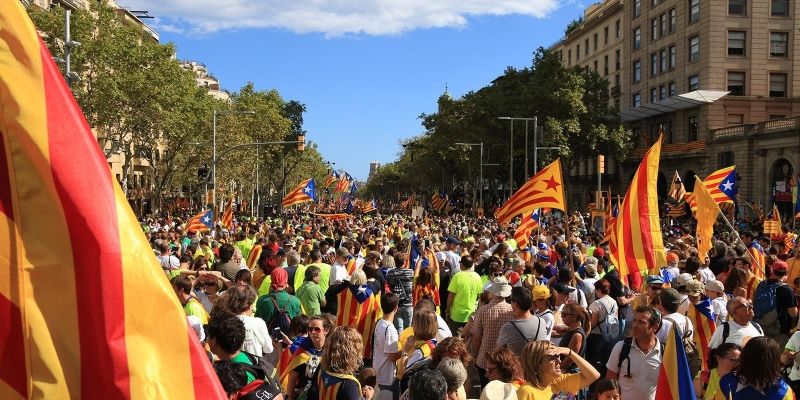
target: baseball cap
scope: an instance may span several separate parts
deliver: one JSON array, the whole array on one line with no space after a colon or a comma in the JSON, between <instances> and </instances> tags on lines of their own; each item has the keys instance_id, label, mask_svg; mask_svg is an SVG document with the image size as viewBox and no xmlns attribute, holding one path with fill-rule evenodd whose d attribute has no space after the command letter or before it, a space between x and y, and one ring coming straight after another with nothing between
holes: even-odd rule
<instances>
[{"instance_id":1,"label":"baseball cap","mask_svg":"<svg viewBox=\"0 0 800 400\"><path fill-rule=\"evenodd\" d=\"M452 236L448 236L445 240L445 241L447 244L451 244L460 245L461 243L462 242Z\"/></svg>"},{"instance_id":2,"label":"baseball cap","mask_svg":"<svg viewBox=\"0 0 800 400\"><path fill-rule=\"evenodd\" d=\"M556 283L553 287L555 291L561 294L567 294L571 293L576 290L576 289L565 284L558 282L560 283Z\"/></svg>"},{"instance_id":3,"label":"baseball cap","mask_svg":"<svg viewBox=\"0 0 800 400\"><path fill-rule=\"evenodd\" d=\"M588 276L594 276L597 274L597 270L596 265L592 264L586 264L584 268L585 272Z\"/></svg>"},{"instance_id":4,"label":"baseball cap","mask_svg":"<svg viewBox=\"0 0 800 400\"><path fill-rule=\"evenodd\" d=\"M670 264L678 261L679 259L677 254L673 252L668 252L666 258L668 264Z\"/></svg>"},{"instance_id":5,"label":"baseball cap","mask_svg":"<svg viewBox=\"0 0 800 400\"><path fill-rule=\"evenodd\" d=\"M679 287L688 285L690 282L694 280L693 276L691 274L685 273L681 273L675 280L675 286Z\"/></svg>"},{"instance_id":6,"label":"baseball cap","mask_svg":"<svg viewBox=\"0 0 800 400\"><path fill-rule=\"evenodd\" d=\"M692 280L686 285L685 290L687 294L696 295L702 294L704 291L704 286L701 281L696 280Z\"/></svg>"},{"instance_id":7,"label":"baseball cap","mask_svg":"<svg viewBox=\"0 0 800 400\"><path fill-rule=\"evenodd\" d=\"M784 273L788 271L788 264L783 261L779 260L774 262L770 265L771 270L774 272L780 272Z\"/></svg>"},{"instance_id":8,"label":"baseball cap","mask_svg":"<svg viewBox=\"0 0 800 400\"><path fill-rule=\"evenodd\" d=\"M283 268L276 268L270 273L271 279L271 287L278 289L282 289L286 287L288 283L288 272Z\"/></svg>"},{"instance_id":9,"label":"baseball cap","mask_svg":"<svg viewBox=\"0 0 800 400\"><path fill-rule=\"evenodd\" d=\"M724 285L718 280L711 280L705 283L705 290L721 293L724 293Z\"/></svg>"},{"instance_id":10,"label":"baseball cap","mask_svg":"<svg viewBox=\"0 0 800 400\"><path fill-rule=\"evenodd\" d=\"M601 248L596 248L593 253L594 257L600 258L605 256L605 250Z\"/></svg>"},{"instance_id":11,"label":"baseball cap","mask_svg":"<svg viewBox=\"0 0 800 400\"><path fill-rule=\"evenodd\" d=\"M549 250L549 246L544 242L539 242L537 246L539 250Z\"/></svg>"},{"instance_id":12,"label":"baseball cap","mask_svg":"<svg viewBox=\"0 0 800 400\"><path fill-rule=\"evenodd\" d=\"M677 308L680 304L680 293L676 289L672 288L668 288L663 290L659 294L659 298L661 303L666 309L668 305L672 305L672 308Z\"/></svg>"},{"instance_id":13,"label":"baseball cap","mask_svg":"<svg viewBox=\"0 0 800 400\"><path fill-rule=\"evenodd\" d=\"M649 285L654 284L658 284L662 285L664 284L664 280L663 279L660 275L648 275L646 279L646 284Z\"/></svg>"}]
</instances>

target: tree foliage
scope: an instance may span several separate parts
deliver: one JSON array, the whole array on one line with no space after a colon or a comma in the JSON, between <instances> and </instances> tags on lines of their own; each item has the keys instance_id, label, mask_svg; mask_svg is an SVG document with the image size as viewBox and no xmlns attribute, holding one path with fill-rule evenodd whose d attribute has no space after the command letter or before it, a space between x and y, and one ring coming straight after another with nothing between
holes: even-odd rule
<instances>
[{"instance_id":1,"label":"tree foliage","mask_svg":"<svg viewBox=\"0 0 800 400\"><path fill-rule=\"evenodd\" d=\"M478 146L461 146L454 143L484 143L484 163L500 165L484 167L484 179L488 195L508 188L510 167L514 170L515 188L524 183L525 137L525 121L515 121L513 133L513 166L511 162L511 129L509 120L499 120L498 117L538 117L539 127L544 126L543 142L538 146L559 147L557 152L539 152L539 168L560 156L566 171L580 160L602 154L619 160L629 152L629 132L622 127L617 110L609 106L608 82L593 72L563 67L555 52L540 48L535 53L530 67L519 69L509 68L487 86L453 100L447 93L439 98L439 109L436 113L420 115L424 133L403 143L404 148L395 162L385 165L372 178L363 192L366 196L391 197L400 192L432 193L435 189L449 192L461 190L477 199L477 187L480 164ZM529 121L528 133L529 174L532 174L534 129Z\"/></svg>"}]
</instances>

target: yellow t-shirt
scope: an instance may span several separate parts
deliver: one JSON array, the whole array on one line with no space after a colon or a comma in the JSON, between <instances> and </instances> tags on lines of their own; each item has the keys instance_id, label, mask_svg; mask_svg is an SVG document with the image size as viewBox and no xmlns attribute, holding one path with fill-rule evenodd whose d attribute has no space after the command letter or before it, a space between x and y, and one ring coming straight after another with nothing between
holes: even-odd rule
<instances>
[{"instance_id":1,"label":"yellow t-shirt","mask_svg":"<svg viewBox=\"0 0 800 400\"><path fill-rule=\"evenodd\" d=\"M580 374L576 373L572 374L562 374L561 376L551 383L551 385L543 389L538 388L527 382L518 389L517 394L519 400L550 400L554 394L565 392L577 395L576 394L580 388L581 378Z\"/></svg>"},{"instance_id":2,"label":"yellow t-shirt","mask_svg":"<svg viewBox=\"0 0 800 400\"><path fill-rule=\"evenodd\" d=\"M184 311L187 316L195 316L200 320L203 325L208 324L208 320L209 316L202 304L195 298L191 297L184 306Z\"/></svg>"},{"instance_id":3,"label":"yellow t-shirt","mask_svg":"<svg viewBox=\"0 0 800 400\"><path fill-rule=\"evenodd\" d=\"M710 371L709 379L703 397L704 400L711 400L715 399L717 393L722 393L721 389L719 385L720 377L716 368L715 368Z\"/></svg>"}]
</instances>

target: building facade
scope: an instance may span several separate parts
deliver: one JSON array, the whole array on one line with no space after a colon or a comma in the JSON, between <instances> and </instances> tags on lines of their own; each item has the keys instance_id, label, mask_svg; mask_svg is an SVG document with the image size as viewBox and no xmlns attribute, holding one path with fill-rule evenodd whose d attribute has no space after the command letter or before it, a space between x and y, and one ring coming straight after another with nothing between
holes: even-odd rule
<instances>
[{"instance_id":1,"label":"building facade","mask_svg":"<svg viewBox=\"0 0 800 400\"><path fill-rule=\"evenodd\" d=\"M800 42L796 41L794 27L798 11L796 4L786 0L625 0L620 9L622 61L620 71L620 116L633 133L636 149L631 158L623 163L621 182L627 183L634 167L646 148L656 140L661 130L664 135L658 192L665 195L668 185L667 178L678 172L689 190L693 190L694 176L704 177L716 169L736 164L740 199L754 201L769 206L774 202L783 207L792 182L796 181L800 147L800 127L795 116L800 115L800 102L794 89L800 87ZM578 43L585 47L586 37L569 44L574 57ZM609 9L618 2L608 0L593 7ZM609 82L610 87L616 87L615 75ZM571 65L568 52L563 64ZM590 20L586 17L582 23L588 25ZM594 10L587 9L587 17Z\"/></svg>"}]
</instances>

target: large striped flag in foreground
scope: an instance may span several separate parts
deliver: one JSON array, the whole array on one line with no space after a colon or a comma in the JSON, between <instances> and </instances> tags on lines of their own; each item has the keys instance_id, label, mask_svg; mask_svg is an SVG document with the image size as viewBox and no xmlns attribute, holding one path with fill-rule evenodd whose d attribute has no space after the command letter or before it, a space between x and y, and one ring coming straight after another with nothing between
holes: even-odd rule
<instances>
[{"instance_id":1,"label":"large striped flag in foreground","mask_svg":"<svg viewBox=\"0 0 800 400\"><path fill-rule=\"evenodd\" d=\"M155 258L83 115L19 1L1 1L0 12L0 134L0 400L85 398L130 399L225 398L223 390L195 334L188 328L186 316Z\"/></svg>"},{"instance_id":2,"label":"large striped flag in foreground","mask_svg":"<svg viewBox=\"0 0 800 400\"><path fill-rule=\"evenodd\" d=\"M564 197L562 173L560 159L557 159L536 174L515 193L495 212L496 219L501 223L507 223L517 216L532 211L537 208L555 208L561 210L566 210L565 197Z\"/></svg>"},{"instance_id":3,"label":"large striped flag in foreground","mask_svg":"<svg viewBox=\"0 0 800 400\"><path fill-rule=\"evenodd\" d=\"M286 195L282 200L282 204L284 207L314 201L316 200L315 183L313 177L302 182Z\"/></svg>"},{"instance_id":4,"label":"large striped flag in foreground","mask_svg":"<svg viewBox=\"0 0 800 400\"><path fill-rule=\"evenodd\" d=\"M688 310L687 316L691 321L695 329L693 336L693 340L696 346L703 364L702 370L709 370L708 361L710 353L709 345L710 339L716 329L715 316L712 309L711 300L706 298L697 303L690 306Z\"/></svg>"},{"instance_id":5,"label":"large striped flag in foreground","mask_svg":"<svg viewBox=\"0 0 800 400\"><path fill-rule=\"evenodd\" d=\"M684 348L677 327L673 326L668 336L659 373L656 389L656 400L677 400L696 399L693 382Z\"/></svg>"},{"instance_id":6,"label":"large striped flag in foreground","mask_svg":"<svg viewBox=\"0 0 800 400\"><path fill-rule=\"evenodd\" d=\"M637 287L641 279L641 271L658 271L660 267L666 265L666 256L663 243L659 215L659 207L656 182L658 176L659 160L663 135L656 143L648 150L635 173L613 226L609 245L611 259L614 265L619 269L620 277L632 279L632 287Z\"/></svg>"}]
</instances>

